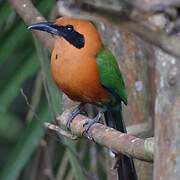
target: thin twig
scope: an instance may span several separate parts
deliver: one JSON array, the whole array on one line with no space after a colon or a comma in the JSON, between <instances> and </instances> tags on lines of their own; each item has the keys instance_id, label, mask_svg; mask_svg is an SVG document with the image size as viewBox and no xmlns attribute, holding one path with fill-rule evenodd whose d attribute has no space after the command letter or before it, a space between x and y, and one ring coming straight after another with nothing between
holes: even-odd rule
<instances>
[{"instance_id":1,"label":"thin twig","mask_svg":"<svg viewBox=\"0 0 180 180\"><path fill-rule=\"evenodd\" d=\"M41 71L40 71L37 76L36 79L32 95L31 100L31 107L28 112L26 117L26 121L29 122L31 121L37 108L41 97L42 89L41 73ZM26 95L22 92L21 92L24 97ZM27 101L26 102L27 104Z\"/></svg>"},{"instance_id":2,"label":"thin twig","mask_svg":"<svg viewBox=\"0 0 180 180\"><path fill-rule=\"evenodd\" d=\"M62 135L66 137L70 138L74 140L77 139L77 136L75 136L71 134L57 126L53 124L47 123L44 124L48 129L55 131L57 134L58 135ZM28 98L27 97L22 88L21 87L20 91L25 100L25 101L27 105L30 109L34 116L38 121L41 125L44 125L40 123L40 119L36 112L35 112L33 108L29 102Z\"/></svg>"},{"instance_id":3,"label":"thin twig","mask_svg":"<svg viewBox=\"0 0 180 180\"><path fill-rule=\"evenodd\" d=\"M28 98L24 92L23 87L22 89L21 87L20 92L24 98L27 105L30 109L33 115L38 121L39 122L40 122L40 118L39 117L35 111L34 107L31 105L28 99Z\"/></svg>"},{"instance_id":4,"label":"thin twig","mask_svg":"<svg viewBox=\"0 0 180 180\"><path fill-rule=\"evenodd\" d=\"M46 125L44 126L51 130L55 131L57 134L62 135L71 139L76 140L78 137L71 134L61 128L54 124L48 123L43 124Z\"/></svg>"}]
</instances>

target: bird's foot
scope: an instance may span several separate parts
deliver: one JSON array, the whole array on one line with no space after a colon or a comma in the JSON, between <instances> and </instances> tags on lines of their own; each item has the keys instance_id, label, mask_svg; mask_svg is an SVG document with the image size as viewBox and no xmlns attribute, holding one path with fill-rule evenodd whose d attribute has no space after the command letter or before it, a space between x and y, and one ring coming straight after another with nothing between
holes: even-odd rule
<instances>
[{"instance_id":1,"label":"bird's foot","mask_svg":"<svg viewBox=\"0 0 180 180\"><path fill-rule=\"evenodd\" d=\"M92 134L90 130L91 126L96 123L100 122L100 120L103 114L103 111L100 111L95 118L91 119L87 119L85 123L84 122L83 126L85 129L83 133L84 134L86 134L84 135L88 137L88 139L92 140L93 138L92 139Z\"/></svg>"},{"instance_id":2,"label":"bird's foot","mask_svg":"<svg viewBox=\"0 0 180 180\"><path fill-rule=\"evenodd\" d=\"M71 111L68 115L67 122L66 121L66 126L69 130L70 128L70 126L73 120L78 114L82 113L82 109L83 109L85 104L83 103L80 104Z\"/></svg>"}]
</instances>

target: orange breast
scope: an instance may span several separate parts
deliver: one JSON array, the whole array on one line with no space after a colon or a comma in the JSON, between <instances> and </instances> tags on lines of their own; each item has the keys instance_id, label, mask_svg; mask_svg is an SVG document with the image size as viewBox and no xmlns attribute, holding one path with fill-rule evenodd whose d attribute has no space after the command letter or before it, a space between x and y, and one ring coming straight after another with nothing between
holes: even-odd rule
<instances>
[{"instance_id":1,"label":"orange breast","mask_svg":"<svg viewBox=\"0 0 180 180\"><path fill-rule=\"evenodd\" d=\"M72 45L67 44L64 39L60 38L58 40L58 44L61 44L61 46L55 45L55 47L52 54L51 61L51 69L53 78L60 89L66 94L73 100L79 101L82 102L94 103L105 102L109 102L110 100L110 94L102 87L100 83L98 70L97 68L95 56L89 56L91 55L85 53L81 53L79 49L79 51L73 49Z\"/></svg>"}]
</instances>

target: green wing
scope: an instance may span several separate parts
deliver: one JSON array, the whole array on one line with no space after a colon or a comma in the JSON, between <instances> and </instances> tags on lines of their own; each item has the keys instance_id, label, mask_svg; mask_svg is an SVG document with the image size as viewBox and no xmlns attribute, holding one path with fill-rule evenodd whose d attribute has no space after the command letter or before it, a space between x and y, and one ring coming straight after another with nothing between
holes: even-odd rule
<instances>
[{"instance_id":1,"label":"green wing","mask_svg":"<svg viewBox=\"0 0 180 180\"><path fill-rule=\"evenodd\" d=\"M97 55L96 60L98 67L98 68L100 75L100 81L103 86L114 96L116 100L122 100L127 106L128 96L127 98L127 93L124 81L121 73L117 62L111 51L107 48L104 47Z\"/></svg>"}]
</instances>

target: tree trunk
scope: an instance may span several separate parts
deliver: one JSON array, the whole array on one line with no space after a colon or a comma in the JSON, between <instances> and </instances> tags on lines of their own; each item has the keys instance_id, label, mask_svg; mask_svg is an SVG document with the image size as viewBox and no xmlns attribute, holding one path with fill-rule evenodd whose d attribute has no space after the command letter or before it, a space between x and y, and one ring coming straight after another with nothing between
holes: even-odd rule
<instances>
[{"instance_id":1,"label":"tree trunk","mask_svg":"<svg viewBox=\"0 0 180 180\"><path fill-rule=\"evenodd\" d=\"M157 60L157 91L155 121L155 133L156 145L154 161L154 180L179 180L180 176L180 171L179 173L180 165L180 137L179 133L180 129L180 73L179 68L180 70L180 64L178 60L166 54L159 50L156 50Z\"/></svg>"}]
</instances>

